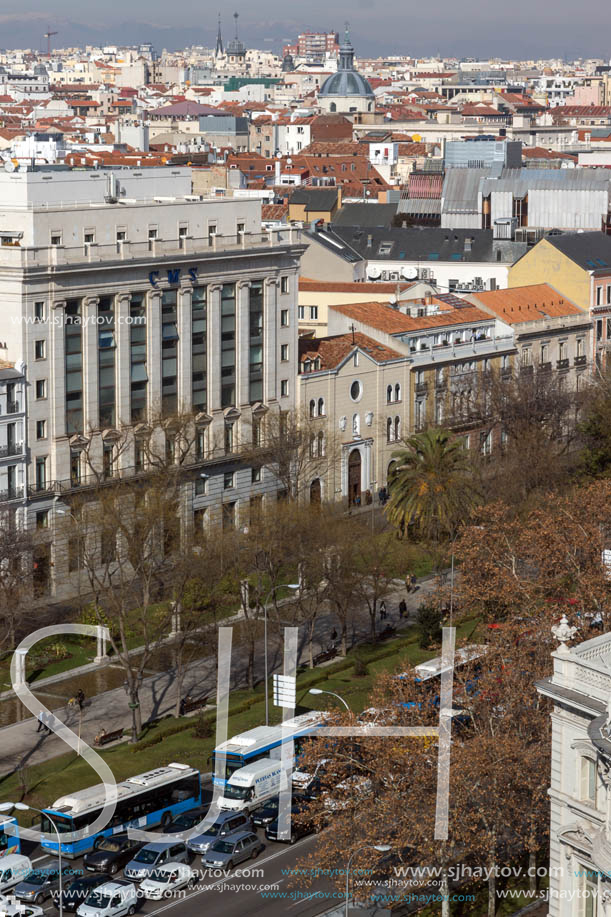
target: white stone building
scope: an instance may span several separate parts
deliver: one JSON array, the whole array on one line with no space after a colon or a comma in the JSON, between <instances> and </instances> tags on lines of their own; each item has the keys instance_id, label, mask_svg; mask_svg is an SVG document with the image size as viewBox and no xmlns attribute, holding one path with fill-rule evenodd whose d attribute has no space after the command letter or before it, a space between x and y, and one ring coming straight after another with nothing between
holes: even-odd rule
<instances>
[{"instance_id":1,"label":"white stone building","mask_svg":"<svg viewBox=\"0 0 611 917\"><path fill-rule=\"evenodd\" d=\"M191 479L184 481L183 523L207 526L211 517L233 525L248 523L250 497L263 498L277 491L276 478L265 468L256 473L239 462L239 446L252 441L257 422L269 411L289 410L294 406L297 369L297 277L301 252L293 230L261 233L261 204L258 200L206 199L191 195L191 170L162 168L82 171L49 168L0 174L0 293L8 358L27 365L30 525L47 513L50 529L61 522L56 514L69 508L71 498L99 477L126 477L142 471L141 436L166 436L154 423L170 416L192 414L196 427ZM71 578L65 551L54 545L51 531L37 569L47 569L50 592L57 596L70 591Z\"/></svg>"},{"instance_id":2,"label":"white stone building","mask_svg":"<svg viewBox=\"0 0 611 917\"><path fill-rule=\"evenodd\" d=\"M569 650L564 643L553 653L554 669L552 677L537 683L538 692L553 701L552 723L550 847L549 917L610 917L611 907L611 632L583 642Z\"/></svg>"},{"instance_id":3,"label":"white stone building","mask_svg":"<svg viewBox=\"0 0 611 917\"><path fill-rule=\"evenodd\" d=\"M26 428L26 383L23 364L16 365L0 360L0 525L10 525L22 520L27 492L26 457L27 451Z\"/></svg>"}]
</instances>

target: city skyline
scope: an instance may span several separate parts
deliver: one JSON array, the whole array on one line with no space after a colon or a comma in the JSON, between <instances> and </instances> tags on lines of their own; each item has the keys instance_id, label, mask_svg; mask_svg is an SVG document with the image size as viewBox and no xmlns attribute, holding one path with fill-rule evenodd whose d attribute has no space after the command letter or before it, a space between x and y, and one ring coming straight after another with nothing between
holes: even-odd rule
<instances>
[{"instance_id":1,"label":"city skyline","mask_svg":"<svg viewBox=\"0 0 611 917\"><path fill-rule=\"evenodd\" d=\"M257 17L247 8L240 10L240 36L247 45L279 52L285 42L304 30L342 30L347 18L358 55L369 56L397 54L422 56L491 57L497 56L518 59L546 58L609 57L603 36L611 26L611 9L596 0L588 0L581 6L579 22L571 21L568 13L549 22L544 4L526 4L525 0L505 10L483 8L472 0L458 8L444 0L432 19L427 10L410 9L400 4L387 5L381 17L379 5L358 1L356 6L346 3L336 4L332 13L320 3L311 4L307 17L286 16L286 8L275 0L265 0L258 8ZM104 7L108 18L83 18L81 8L72 0L59 0L51 13L34 7L0 15L3 47L43 50L45 43L44 34L49 26L59 33L55 41L58 48L113 43L133 44L150 40L158 48L178 49L193 44L213 46L216 38L218 3L212 4L204 10L191 0L182 5L184 25L176 25L166 6L157 0L145 5L138 2L130 5L130 18L126 20L124 7L113 0ZM223 9L222 14L224 35L229 38L233 33L232 9ZM596 33L592 33L592 21L597 22Z\"/></svg>"}]
</instances>

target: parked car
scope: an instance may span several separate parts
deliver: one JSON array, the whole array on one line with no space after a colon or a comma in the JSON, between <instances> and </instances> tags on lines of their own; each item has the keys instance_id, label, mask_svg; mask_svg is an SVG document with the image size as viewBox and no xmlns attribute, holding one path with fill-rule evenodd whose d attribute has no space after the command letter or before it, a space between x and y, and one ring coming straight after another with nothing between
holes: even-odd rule
<instances>
[{"instance_id":1,"label":"parked car","mask_svg":"<svg viewBox=\"0 0 611 917\"><path fill-rule=\"evenodd\" d=\"M94 849L85 855L83 862L86 869L91 872L100 872L114 875L127 864L144 844L144 842L129 838L126 833L106 837L100 836L94 841Z\"/></svg>"},{"instance_id":2,"label":"parked car","mask_svg":"<svg viewBox=\"0 0 611 917\"><path fill-rule=\"evenodd\" d=\"M254 825L259 827L267 825L277 817L279 804L279 797L275 796L254 810L251 814L252 821Z\"/></svg>"},{"instance_id":3,"label":"parked car","mask_svg":"<svg viewBox=\"0 0 611 917\"><path fill-rule=\"evenodd\" d=\"M192 837L188 842L189 851L204 854L212 844L219 839L233 834L236 832L253 831L253 825L250 816L244 812L220 812L214 823L208 826L202 834Z\"/></svg>"},{"instance_id":4,"label":"parked car","mask_svg":"<svg viewBox=\"0 0 611 917\"><path fill-rule=\"evenodd\" d=\"M44 913L43 908L35 905L26 905L22 902L18 902L14 898L10 898L0 895L0 913L5 917L43 917Z\"/></svg>"},{"instance_id":5,"label":"parked car","mask_svg":"<svg viewBox=\"0 0 611 917\"><path fill-rule=\"evenodd\" d=\"M240 832L233 835L219 839L210 846L207 852L202 858L202 866L209 868L221 868L227 870L234 868L236 864L252 858L256 858L265 847L254 832Z\"/></svg>"},{"instance_id":6,"label":"parked car","mask_svg":"<svg viewBox=\"0 0 611 917\"><path fill-rule=\"evenodd\" d=\"M25 879L32 871L32 863L28 857L18 854L9 854L4 856L0 860L0 894L4 894L8 890L13 888Z\"/></svg>"},{"instance_id":7,"label":"parked car","mask_svg":"<svg viewBox=\"0 0 611 917\"><path fill-rule=\"evenodd\" d=\"M63 911L73 912L77 910L78 906L86 900L92 890L105 883L110 881L110 875L106 874L96 874L90 875L86 874L78 878L62 889L61 902ZM52 897L55 908L59 910L59 901L60 897L59 890Z\"/></svg>"},{"instance_id":8,"label":"parked car","mask_svg":"<svg viewBox=\"0 0 611 917\"><path fill-rule=\"evenodd\" d=\"M60 871L57 867L32 870L27 877L15 887L13 894L18 900L39 905L59 889ZM70 882L74 874L73 867L67 866L62 868L62 876L64 880Z\"/></svg>"},{"instance_id":9,"label":"parked car","mask_svg":"<svg viewBox=\"0 0 611 917\"><path fill-rule=\"evenodd\" d=\"M278 817L268 824L265 829L265 835L268 840L276 841L293 844L303 837L315 832L315 825L309 820L302 820L304 810L304 806L297 801L291 808L290 837L279 837L279 819Z\"/></svg>"},{"instance_id":10,"label":"parked car","mask_svg":"<svg viewBox=\"0 0 611 917\"><path fill-rule=\"evenodd\" d=\"M201 806L196 808L188 810L177 815L162 829L164 834L174 834L185 833L191 830L203 820L208 811L209 806Z\"/></svg>"},{"instance_id":11,"label":"parked car","mask_svg":"<svg viewBox=\"0 0 611 917\"><path fill-rule=\"evenodd\" d=\"M127 879L140 880L148 877L157 868L170 862L175 863L186 863L190 861L191 855L185 843L181 841L173 842L162 842L149 843L142 847L124 869L124 875Z\"/></svg>"},{"instance_id":12,"label":"parked car","mask_svg":"<svg viewBox=\"0 0 611 917\"><path fill-rule=\"evenodd\" d=\"M116 879L97 887L91 892L83 904L78 905L77 913L78 917L123 917L127 915L131 916L135 913L138 901L137 889L133 883L120 879Z\"/></svg>"},{"instance_id":13,"label":"parked car","mask_svg":"<svg viewBox=\"0 0 611 917\"><path fill-rule=\"evenodd\" d=\"M184 887L192 887L197 882L197 874L190 866L184 863L171 862L159 867L152 872L140 885L140 892L149 900L158 900L166 896L166 894Z\"/></svg>"}]
</instances>

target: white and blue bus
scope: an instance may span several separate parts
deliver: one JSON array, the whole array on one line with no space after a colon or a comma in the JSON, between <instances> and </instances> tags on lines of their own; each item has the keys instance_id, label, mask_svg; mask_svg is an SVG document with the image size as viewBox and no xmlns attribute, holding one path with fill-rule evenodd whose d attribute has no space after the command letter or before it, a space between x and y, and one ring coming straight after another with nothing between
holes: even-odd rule
<instances>
[{"instance_id":1,"label":"white and blue bus","mask_svg":"<svg viewBox=\"0 0 611 917\"><path fill-rule=\"evenodd\" d=\"M20 854L20 841L17 821L15 817L11 816L0 815L0 857L11 854Z\"/></svg>"},{"instance_id":2,"label":"white and blue bus","mask_svg":"<svg viewBox=\"0 0 611 917\"><path fill-rule=\"evenodd\" d=\"M201 801L201 781L199 771L187 765L172 763L167 766L130 778L117 784L117 801L115 811L107 827L96 834L89 834L78 840L61 844L62 856L69 858L77 857L92 850L96 837L117 834L131 828L146 829L167 824L174 815L199 805ZM99 815L105 804L105 784L98 784L92 787L61 797L50 807L43 810L41 829L44 835L40 845L51 854L58 854L57 836L52 824L62 833L70 833L86 829Z\"/></svg>"},{"instance_id":3,"label":"white and blue bus","mask_svg":"<svg viewBox=\"0 0 611 917\"><path fill-rule=\"evenodd\" d=\"M287 720L281 725L256 727L233 737L215 748L212 761L213 779L214 786L225 787L229 779L235 771L262 758L281 759L283 744L292 740L294 744L294 765L298 760L301 754L302 739L315 733L317 729L324 725L325 713L321 711L311 711ZM223 760L224 776L217 775L217 760L220 756Z\"/></svg>"}]
</instances>

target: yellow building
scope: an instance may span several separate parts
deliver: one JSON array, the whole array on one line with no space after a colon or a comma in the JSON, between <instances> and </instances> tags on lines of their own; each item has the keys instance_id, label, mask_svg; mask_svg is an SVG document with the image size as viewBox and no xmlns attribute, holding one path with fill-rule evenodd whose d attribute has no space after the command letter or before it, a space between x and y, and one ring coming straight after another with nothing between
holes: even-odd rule
<instances>
[{"instance_id":1,"label":"yellow building","mask_svg":"<svg viewBox=\"0 0 611 917\"><path fill-rule=\"evenodd\" d=\"M584 311L589 311L599 294L594 292L599 285L597 278L605 277L611 272L611 237L599 232L549 234L530 249L508 270L508 284L510 288L544 283L549 284ZM604 294L605 302L607 295L606 290Z\"/></svg>"},{"instance_id":2,"label":"yellow building","mask_svg":"<svg viewBox=\"0 0 611 917\"><path fill-rule=\"evenodd\" d=\"M308 187L300 187L292 195L289 202L289 222L310 223L321 220L326 223L330 223L341 206L342 192L341 187L312 188Z\"/></svg>"}]
</instances>

